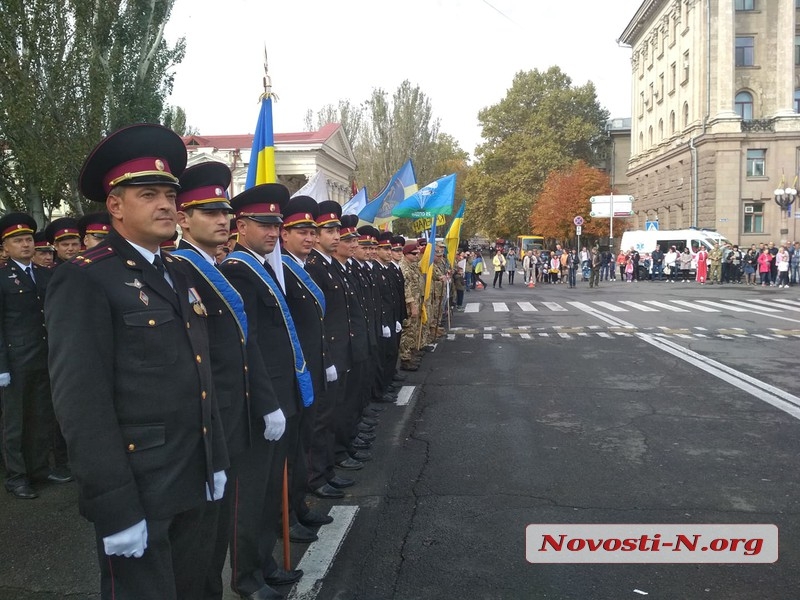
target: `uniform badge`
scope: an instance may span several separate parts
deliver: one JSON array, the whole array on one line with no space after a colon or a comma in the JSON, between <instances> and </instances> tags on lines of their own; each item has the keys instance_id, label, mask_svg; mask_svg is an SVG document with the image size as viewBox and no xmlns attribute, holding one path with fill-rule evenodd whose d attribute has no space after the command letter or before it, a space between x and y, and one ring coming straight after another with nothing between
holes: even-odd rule
<instances>
[{"instance_id":1,"label":"uniform badge","mask_svg":"<svg viewBox=\"0 0 800 600\"><path fill-rule=\"evenodd\" d=\"M125 282L125 285L136 288L136 289L140 289L144 286L136 277L133 282Z\"/></svg>"},{"instance_id":2,"label":"uniform badge","mask_svg":"<svg viewBox=\"0 0 800 600\"><path fill-rule=\"evenodd\" d=\"M195 313L199 316L207 316L207 311L197 291L193 286L188 289L188 299Z\"/></svg>"},{"instance_id":3,"label":"uniform badge","mask_svg":"<svg viewBox=\"0 0 800 600\"><path fill-rule=\"evenodd\" d=\"M149 298L145 293L144 291L140 291L139 298L145 306L149 306Z\"/></svg>"},{"instance_id":4,"label":"uniform badge","mask_svg":"<svg viewBox=\"0 0 800 600\"><path fill-rule=\"evenodd\" d=\"M20 280L15 278L14 282L16 285L20 285Z\"/></svg>"}]
</instances>

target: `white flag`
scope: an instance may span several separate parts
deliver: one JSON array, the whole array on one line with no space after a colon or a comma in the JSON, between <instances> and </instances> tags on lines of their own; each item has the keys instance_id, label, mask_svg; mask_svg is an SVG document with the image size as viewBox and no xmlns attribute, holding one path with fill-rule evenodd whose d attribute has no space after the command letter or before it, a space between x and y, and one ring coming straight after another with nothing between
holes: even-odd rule
<instances>
[{"instance_id":1,"label":"white flag","mask_svg":"<svg viewBox=\"0 0 800 600\"><path fill-rule=\"evenodd\" d=\"M327 183L327 179L321 171L317 171L304 186L299 189L292 197L303 195L311 197L318 203L329 200Z\"/></svg>"}]
</instances>

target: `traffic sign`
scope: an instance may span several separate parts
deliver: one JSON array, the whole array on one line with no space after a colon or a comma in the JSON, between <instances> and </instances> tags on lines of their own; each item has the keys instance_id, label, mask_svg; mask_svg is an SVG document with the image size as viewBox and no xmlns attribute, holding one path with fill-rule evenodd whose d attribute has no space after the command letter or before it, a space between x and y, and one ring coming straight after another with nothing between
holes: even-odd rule
<instances>
[{"instance_id":1,"label":"traffic sign","mask_svg":"<svg viewBox=\"0 0 800 600\"><path fill-rule=\"evenodd\" d=\"M590 198L591 208L590 216L603 218L616 217L628 217L634 215L632 203L635 197L628 195L604 195L600 196L593 196ZM613 216L612 213L612 205L613 207Z\"/></svg>"},{"instance_id":2,"label":"traffic sign","mask_svg":"<svg viewBox=\"0 0 800 600\"><path fill-rule=\"evenodd\" d=\"M576 228L576 235L579 236L580 236L582 231L582 227L581 225L577 225Z\"/></svg>"},{"instance_id":3,"label":"traffic sign","mask_svg":"<svg viewBox=\"0 0 800 600\"><path fill-rule=\"evenodd\" d=\"M573 222L578 228L584 224L584 218L579 215L574 217Z\"/></svg>"},{"instance_id":4,"label":"traffic sign","mask_svg":"<svg viewBox=\"0 0 800 600\"><path fill-rule=\"evenodd\" d=\"M646 221L645 224L645 230L648 231L655 231L659 230L659 223L656 219L656 221Z\"/></svg>"}]
</instances>

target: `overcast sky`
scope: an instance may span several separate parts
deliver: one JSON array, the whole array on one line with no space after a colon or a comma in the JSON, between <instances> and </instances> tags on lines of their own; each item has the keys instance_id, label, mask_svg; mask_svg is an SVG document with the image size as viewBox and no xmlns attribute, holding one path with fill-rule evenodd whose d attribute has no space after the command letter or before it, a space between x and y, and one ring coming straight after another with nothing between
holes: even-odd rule
<instances>
[{"instance_id":1,"label":"overcast sky","mask_svg":"<svg viewBox=\"0 0 800 600\"><path fill-rule=\"evenodd\" d=\"M516 72L559 66L577 85L593 80L601 104L615 117L630 117L630 50L615 43L643 0L563 0L549 3L539 0L274 0L177 0L167 32L170 41L185 35L188 53L176 70L174 91L168 102L186 109L188 124L207 135L253 133L262 85L264 45L269 52L269 71L279 100L274 107L275 132L303 131L305 111L344 99L361 104L377 86L392 93L405 78L417 85L431 99L434 115L441 120L441 130L454 136L470 154L481 140L477 111L503 99Z\"/></svg>"}]
</instances>

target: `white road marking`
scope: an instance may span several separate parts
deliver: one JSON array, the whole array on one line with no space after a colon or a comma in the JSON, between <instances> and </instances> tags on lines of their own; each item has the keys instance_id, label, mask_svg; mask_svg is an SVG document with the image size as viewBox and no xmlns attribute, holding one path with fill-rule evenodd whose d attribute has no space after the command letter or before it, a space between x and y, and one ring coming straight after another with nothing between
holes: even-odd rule
<instances>
[{"instance_id":1,"label":"white road marking","mask_svg":"<svg viewBox=\"0 0 800 600\"><path fill-rule=\"evenodd\" d=\"M644 302L648 304L674 312L690 312L683 308L676 307L671 305L664 302L657 301L651 300L645 300Z\"/></svg>"},{"instance_id":2,"label":"white road marking","mask_svg":"<svg viewBox=\"0 0 800 600\"><path fill-rule=\"evenodd\" d=\"M800 312L800 307L782 303L778 304L777 300L773 300L751 299L749 302L761 304L765 305L770 306L775 309L787 310L796 312Z\"/></svg>"},{"instance_id":3,"label":"white road marking","mask_svg":"<svg viewBox=\"0 0 800 600\"><path fill-rule=\"evenodd\" d=\"M615 305L608 302L598 301L594 301L591 303L613 312L628 312L628 310L624 308Z\"/></svg>"},{"instance_id":4,"label":"white road marking","mask_svg":"<svg viewBox=\"0 0 800 600\"><path fill-rule=\"evenodd\" d=\"M531 339L531 335L527 333L521 333L520 336L523 339Z\"/></svg>"},{"instance_id":5,"label":"white road marking","mask_svg":"<svg viewBox=\"0 0 800 600\"><path fill-rule=\"evenodd\" d=\"M542 337L549 337L550 334L548 333L539 333L539 336Z\"/></svg>"},{"instance_id":6,"label":"white road marking","mask_svg":"<svg viewBox=\"0 0 800 600\"><path fill-rule=\"evenodd\" d=\"M463 312L466 313L475 313L479 312L480 304L479 302L470 302L466 304Z\"/></svg>"},{"instance_id":7,"label":"white road marking","mask_svg":"<svg viewBox=\"0 0 800 600\"><path fill-rule=\"evenodd\" d=\"M723 302L757 310L765 312L778 313L781 311L777 308L763 307L759 305L755 305L749 301L745 301L730 299L723 300Z\"/></svg>"},{"instance_id":8,"label":"white road marking","mask_svg":"<svg viewBox=\"0 0 800 600\"><path fill-rule=\"evenodd\" d=\"M699 300L696 302L706 305L717 308L734 311L735 312L751 312L749 310L731 305L721 303L707 300Z\"/></svg>"},{"instance_id":9,"label":"white road marking","mask_svg":"<svg viewBox=\"0 0 800 600\"><path fill-rule=\"evenodd\" d=\"M673 303L688 307L692 309L701 311L702 312L720 312L718 310L700 305L693 302L681 300L674 300Z\"/></svg>"},{"instance_id":10,"label":"white road marking","mask_svg":"<svg viewBox=\"0 0 800 600\"><path fill-rule=\"evenodd\" d=\"M552 311L557 312L567 312L567 309L560 305L560 304L553 302L543 302L544 307L545 306Z\"/></svg>"},{"instance_id":11,"label":"white road marking","mask_svg":"<svg viewBox=\"0 0 800 600\"><path fill-rule=\"evenodd\" d=\"M447 335L447 339L450 341L454 340L456 336L454 336L456 335L451 333Z\"/></svg>"},{"instance_id":12,"label":"white road marking","mask_svg":"<svg viewBox=\"0 0 800 600\"><path fill-rule=\"evenodd\" d=\"M603 332L599 332L596 334L600 337L607 338L611 338L614 337L609 334L610 333Z\"/></svg>"},{"instance_id":13,"label":"white road marking","mask_svg":"<svg viewBox=\"0 0 800 600\"><path fill-rule=\"evenodd\" d=\"M644 312L659 312L658 309L643 305L636 302L623 300L619 302L631 307Z\"/></svg>"},{"instance_id":14,"label":"white road marking","mask_svg":"<svg viewBox=\"0 0 800 600\"><path fill-rule=\"evenodd\" d=\"M404 406L408 404L417 386L402 386L398 394L395 404L399 406Z\"/></svg>"},{"instance_id":15,"label":"white road marking","mask_svg":"<svg viewBox=\"0 0 800 600\"><path fill-rule=\"evenodd\" d=\"M618 318L601 312L593 307L581 302L569 302L569 304L580 310L605 322L610 325L635 329L635 326Z\"/></svg>"},{"instance_id":16,"label":"white road marking","mask_svg":"<svg viewBox=\"0 0 800 600\"><path fill-rule=\"evenodd\" d=\"M493 308L494 312L509 312L509 309L506 303L502 302L493 302Z\"/></svg>"},{"instance_id":17,"label":"white road marking","mask_svg":"<svg viewBox=\"0 0 800 600\"><path fill-rule=\"evenodd\" d=\"M474 338L474 334L466 334L465 336L466 338L470 338L470 339Z\"/></svg>"},{"instance_id":18,"label":"white road marking","mask_svg":"<svg viewBox=\"0 0 800 600\"><path fill-rule=\"evenodd\" d=\"M318 540L310 544L296 568L304 570L304 574L287 597L290 600L313 600L319 594L325 576L330 569L343 541L351 527L359 508L358 506L347 506L341 505L332 507L328 513L334 518L333 522L320 528L318 532Z\"/></svg>"},{"instance_id":19,"label":"white road marking","mask_svg":"<svg viewBox=\"0 0 800 600\"><path fill-rule=\"evenodd\" d=\"M492 340L493 338L493 334L487 333L483 335L484 340Z\"/></svg>"},{"instance_id":20,"label":"white road marking","mask_svg":"<svg viewBox=\"0 0 800 600\"><path fill-rule=\"evenodd\" d=\"M517 304L523 312L530 312L532 311L535 312L539 311L529 302L517 302Z\"/></svg>"},{"instance_id":21,"label":"white road marking","mask_svg":"<svg viewBox=\"0 0 800 600\"><path fill-rule=\"evenodd\" d=\"M800 420L800 398L769 384L752 377L740 371L706 357L666 339L656 338L648 334L638 333L638 337L644 341L736 387Z\"/></svg>"},{"instance_id":22,"label":"white road marking","mask_svg":"<svg viewBox=\"0 0 800 600\"><path fill-rule=\"evenodd\" d=\"M572 337L570 334L566 333L559 333L558 335L562 338L567 339L571 339Z\"/></svg>"}]
</instances>

